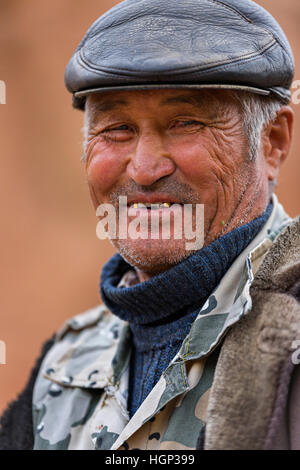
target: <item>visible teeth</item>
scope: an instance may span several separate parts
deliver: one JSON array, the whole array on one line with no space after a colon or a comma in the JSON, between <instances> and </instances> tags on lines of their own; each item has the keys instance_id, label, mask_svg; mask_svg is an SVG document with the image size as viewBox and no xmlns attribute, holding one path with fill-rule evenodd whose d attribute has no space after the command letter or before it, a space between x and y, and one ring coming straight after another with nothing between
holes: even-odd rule
<instances>
[{"instance_id":1,"label":"visible teeth","mask_svg":"<svg viewBox=\"0 0 300 470\"><path fill-rule=\"evenodd\" d=\"M163 202L165 203L157 203L153 204L149 203L134 203L129 206L135 208L133 209L144 208L144 207L154 209L167 208L171 207L172 204L168 202Z\"/></svg>"}]
</instances>

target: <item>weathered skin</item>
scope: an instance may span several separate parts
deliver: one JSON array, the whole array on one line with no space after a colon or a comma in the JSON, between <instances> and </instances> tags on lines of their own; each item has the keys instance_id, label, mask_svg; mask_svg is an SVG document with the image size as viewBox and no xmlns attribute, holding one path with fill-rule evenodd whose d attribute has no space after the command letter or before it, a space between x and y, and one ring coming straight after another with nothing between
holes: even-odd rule
<instances>
[{"instance_id":1,"label":"weathered skin","mask_svg":"<svg viewBox=\"0 0 300 470\"><path fill-rule=\"evenodd\" d=\"M260 215L264 211L269 199L269 183L277 178L279 169L289 150L293 123L293 111L287 106L283 106L278 114L277 120L264 130L259 155L255 161L248 161L248 142L242 122L240 106L229 91L154 90L118 92L90 95L87 100L88 126L86 149L86 173L91 195L95 208L102 203L116 202L117 196L122 195L133 201L141 201L143 197L157 197L159 201L170 200L180 203L205 204L205 244ZM124 257L139 270L141 281L181 261L191 253L185 250L185 238L181 240L115 240L114 244Z\"/></svg>"}]
</instances>

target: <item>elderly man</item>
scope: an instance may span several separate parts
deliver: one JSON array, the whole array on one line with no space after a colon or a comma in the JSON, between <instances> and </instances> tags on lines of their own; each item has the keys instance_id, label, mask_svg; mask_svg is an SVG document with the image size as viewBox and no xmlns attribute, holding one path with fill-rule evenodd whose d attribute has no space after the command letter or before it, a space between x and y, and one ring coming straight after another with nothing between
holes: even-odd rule
<instances>
[{"instance_id":1,"label":"elderly man","mask_svg":"<svg viewBox=\"0 0 300 470\"><path fill-rule=\"evenodd\" d=\"M105 226L118 253L102 269L100 288L103 304L68 321L44 349L26 389L4 414L0 441L2 448L67 449L182 449L300 449L300 380L298 350L300 344L299 267L299 243L300 221L288 218L274 193L279 170L289 152L293 123L289 89L293 76L293 56L286 38L276 21L262 8L250 0L139 0L126 0L98 19L87 32L69 63L65 76L67 88L73 93L73 106L85 111L85 143L84 164L92 200L99 217L112 206L116 219ZM191 239L179 225L185 223L204 243L187 246ZM152 237L154 226L162 228L169 217L169 237L163 237L160 229ZM137 216L140 225L134 236L127 228Z\"/></svg>"}]
</instances>

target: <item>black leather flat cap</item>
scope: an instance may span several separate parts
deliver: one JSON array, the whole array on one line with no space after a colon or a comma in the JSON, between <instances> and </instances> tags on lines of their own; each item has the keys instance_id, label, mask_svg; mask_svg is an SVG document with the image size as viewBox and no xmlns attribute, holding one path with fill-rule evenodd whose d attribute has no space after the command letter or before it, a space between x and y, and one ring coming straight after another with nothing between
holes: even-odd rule
<instances>
[{"instance_id":1,"label":"black leather flat cap","mask_svg":"<svg viewBox=\"0 0 300 470\"><path fill-rule=\"evenodd\" d=\"M84 109L85 99L88 94L108 91L165 88L224 88L245 90L264 95L274 94L286 103L290 100L290 88L294 73L294 59L288 40L279 25L271 15L259 5L249 0L126 0L110 10L96 21L88 30L68 64L65 75L65 82L68 89L73 95L73 107Z\"/></svg>"}]
</instances>

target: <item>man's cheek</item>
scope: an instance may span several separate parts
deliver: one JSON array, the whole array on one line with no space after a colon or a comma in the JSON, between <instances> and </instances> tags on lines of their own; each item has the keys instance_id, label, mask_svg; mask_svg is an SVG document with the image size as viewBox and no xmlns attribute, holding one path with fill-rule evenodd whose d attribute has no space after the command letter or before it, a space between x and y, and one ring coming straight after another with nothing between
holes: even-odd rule
<instances>
[{"instance_id":1,"label":"man's cheek","mask_svg":"<svg viewBox=\"0 0 300 470\"><path fill-rule=\"evenodd\" d=\"M118 180L122 174L122 167L119 160L117 158L113 158L109 155L105 155L95 154L90 160L88 165L86 169L87 180L88 184L92 186L97 192L106 193L114 185L118 182Z\"/></svg>"},{"instance_id":2,"label":"man's cheek","mask_svg":"<svg viewBox=\"0 0 300 470\"><path fill-rule=\"evenodd\" d=\"M212 189L212 187L215 183L217 178L216 173L218 164L216 160L216 156L212 153L211 144L204 145L202 141L201 145L195 145L191 148L187 148L182 151L180 156L177 160L177 164L182 174L184 174L186 180L198 193L203 195L203 191L207 191L208 189Z\"/></svg>"},{"instance_id":3,"label":"man's cheek","mask_svg":"<svg viewBox=\"0 0 300 470\"><path fill-rule=\"evenodd\" d=\"M201 175L201 179L204 179L209 187L214 186L223 185L231 187L231 184L234 179L235 175L238 170L238 165L234 157L232 149L230 154L226 148L218 148L212 144L207 152L207 158L201 162L201 169L199 164L198 167L198 174Z\"/></svg>"}]
</instances>

